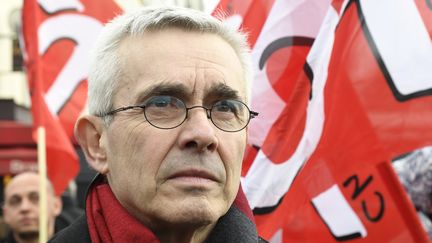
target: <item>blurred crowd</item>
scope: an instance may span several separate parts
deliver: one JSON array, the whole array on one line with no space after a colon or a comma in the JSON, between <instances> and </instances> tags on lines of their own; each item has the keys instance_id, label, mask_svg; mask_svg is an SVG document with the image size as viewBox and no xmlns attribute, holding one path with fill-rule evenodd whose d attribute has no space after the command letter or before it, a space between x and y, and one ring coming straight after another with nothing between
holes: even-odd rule
<instances>
[{"instance_id":1,"label":"blurred crowd","mask_svg":"<svg viewBox=\"0 0 432 243\"><path fill-rule=\"evenodd\" d=\"M417 210L418 215L430 238L432 239L432 147L427 147L416 151L394 161L393 165L401 181Z\"/></svg>"}]
</instances>

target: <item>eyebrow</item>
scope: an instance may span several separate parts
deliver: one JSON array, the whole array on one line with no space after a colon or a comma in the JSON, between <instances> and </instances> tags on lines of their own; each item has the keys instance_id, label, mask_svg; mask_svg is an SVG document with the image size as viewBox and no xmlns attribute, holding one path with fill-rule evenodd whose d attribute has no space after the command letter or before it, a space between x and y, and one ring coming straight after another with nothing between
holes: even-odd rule
<instances>
[{"instance_id":1,"label":"eyebrow","mask_svg":"<svg viewBox=\"0 0 432 243\"><path fill-rule=\"evenodd\" d=\"M209 91L209 92L206 93L206 98L222 99L226 99L241 100L241 98L239 95L238 91L234 90L234 89L227 85L222 83L217 83L219 84L212 85L212 86Z\"/></svg>"},{"instance_id":2,"label":"eyebrow","mask_svg":"<svg viewBox=\"0 0 432 243\"><path fill-rule=\"evenodd\" d=\"M160 83L155 85L154 85L149 88L144 92L139 95L137 101L141 103L151 96L163 95L172 96L179 98L186 101L191 98L191 93L190 88L183 84L178 84ZM238 92L229 86L223 83L218 83L211 86L209 90L204 94L204 100L218 100L227 99L242 100Z\"/></svg>"},{"instance_id":3,"label":"eyebrow","mask_svg":"<svg viewBox=\"0 0 432 243\"><path fill-rule=\"evenodd\" d=\"M144 102L145 100L151 96L165 95L170 96L174 96L180 98L184 98L188 96L188 92L186 86L182 84L173 84L161 83L152 86L145 91L139 95L137 101L140 103Z\"/></svg>"},{"instance_id":4,"label":"eyebrow","mask_svg":"<svg viewBox=\"0 0 432 243\"><path fill-rule=\"evenodd\" d=\"M9 199L21 198L21 195L15 194L11 196L10 195Z\"/></svg>"}]
</instances>

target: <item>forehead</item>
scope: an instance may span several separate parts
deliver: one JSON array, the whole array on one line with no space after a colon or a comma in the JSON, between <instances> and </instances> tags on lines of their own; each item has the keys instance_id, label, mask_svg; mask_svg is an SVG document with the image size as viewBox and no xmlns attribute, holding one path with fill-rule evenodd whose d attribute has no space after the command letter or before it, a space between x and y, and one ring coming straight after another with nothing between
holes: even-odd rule
<instances>
[{"instance_id":1,"label":"forehead","mask_svg":"<svg viewBox=\"0 0 432 243\"><path fill-rule=\"evenodd\" d=\"M39 190L39 180L37 176L29 176L25 177L17 178L11 181L7 186L5 190L5 194L6 198L15 195L25 195L29 193L34 191L38 192Z\"/></svg>"},{"instance_id":2,"label":"forehead","mask_svg":"<svg viewBox=\"0 0 432 243\"><path fill-rule=\"evenodd\" d=\"M129 37L122 41L119 50L119 55L122 63L123 77L119 82L119 89L117 98L131 102L138 100L141 93L156 85L164 84L173 85L181 85L187 88L191 96L195 98L203 98L215 87L228 87L235 91L241 99L245 101L245 82L242 67L239 59L232 47L224 40L215 34L207 33L188 32L177 29L166 29L168 30L147 32L140 37Z\"/></svg>"}]
</instances>

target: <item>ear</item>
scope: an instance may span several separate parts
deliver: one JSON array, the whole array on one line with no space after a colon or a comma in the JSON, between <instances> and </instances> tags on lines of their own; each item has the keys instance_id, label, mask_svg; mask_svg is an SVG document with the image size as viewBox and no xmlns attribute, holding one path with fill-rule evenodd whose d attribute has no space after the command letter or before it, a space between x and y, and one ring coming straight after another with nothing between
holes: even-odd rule
<instances>
[{"instance_id":1,"label":"ear","mask_svg":"<svg viewBox=\"0 0 432 243\"><path fill-rule=\"evenodd\" d=\"M60 215L63 206L61 198L56 196L53 196L53 214L56 216Z\"/></svg>"},{"instance_id":2,"label":"ear","mask_svg":"<svg viewBox=\"0 0 432 243\"><path fill-rule=\"evenodd\" d=\"M83 151L85 155L87 161L91 167L102 174L106 174L108 171L107 157L105 145L104 140L104 136L105 126L101 118L90 115L86 115L79 118L76 123L75 128L75 136Z\"/></svg>"}]
</instances>

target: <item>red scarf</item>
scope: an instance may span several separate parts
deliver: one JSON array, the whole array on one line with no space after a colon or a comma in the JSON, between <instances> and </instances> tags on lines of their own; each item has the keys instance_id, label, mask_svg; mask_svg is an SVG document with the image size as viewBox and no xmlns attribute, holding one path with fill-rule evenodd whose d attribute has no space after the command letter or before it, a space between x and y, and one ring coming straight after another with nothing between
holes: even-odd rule
<instances>
[{"instance_id":1,"label":"red scarf","mask_svg":"<svg viewBox=\"0 0 432 243\"><path fill-rule=\"evenodd\" d=\"M111 190L111 189L101 176L92 183L89 189L86 201L86 210L87 220L90 236L92 243L127 243L138 242L159 243L158 238L146 227L140 222L128 213L118 201ZM254 224L254 217L240 185L239 191L235 200L233 206L240 210Z\"/></svg>"},{"instance_id":2,"label":"red scarf","mask_svg":"<svg viewBox=\"0 0 432 243\"><path fill-rule=\"evenodd\" d=\"M158 243L159 241L155 235L147 228L125 210L115 197L108 184L104 182L102 182L90 187L86 201L86 212L89 231L92 243L120 243L145 242Z\"/></svg>"}]
</instances>

